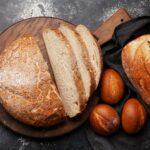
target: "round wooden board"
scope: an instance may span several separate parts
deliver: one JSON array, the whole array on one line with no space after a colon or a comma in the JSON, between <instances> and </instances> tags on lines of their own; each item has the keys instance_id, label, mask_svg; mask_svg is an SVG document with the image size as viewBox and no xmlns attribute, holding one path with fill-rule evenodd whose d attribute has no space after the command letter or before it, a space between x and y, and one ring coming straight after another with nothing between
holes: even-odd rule
<instances>
[{"instance_id":1,"label":"round wooden board","mask_svg":"<svg viewBox=\"0 0 150 150\"><path fill-rule=\"evenodd\" d=\"M0 120L2 124L3 124L15 132L23 135L31 137L42 138L55 137L63 135L70 132L83 124L87 119L89 115L89 113L92 107L93 106L98 103L99 98L98 97L96 93L90 98L90 99L85 111L80 115L72 119L68 119L65 121L56 126L44 129L45 128L37 128L26 125L18 121L9 115L3 107L4 106L0 105ZM0 34L0 52L1 52L15 40L20 37L27 35L30 35L35 36L39 39L38 42L39 45L44 58L47 62L49 65L48 56L46 52L44 43L42 39L42 30L47 27L52 28L58 28L60 24L60 23L67 24L72 27L76 26L63 20L57 18L45 17L34 17L36 18L32 18L21 21L13 25Z\"/></svg>"}]
</instances>

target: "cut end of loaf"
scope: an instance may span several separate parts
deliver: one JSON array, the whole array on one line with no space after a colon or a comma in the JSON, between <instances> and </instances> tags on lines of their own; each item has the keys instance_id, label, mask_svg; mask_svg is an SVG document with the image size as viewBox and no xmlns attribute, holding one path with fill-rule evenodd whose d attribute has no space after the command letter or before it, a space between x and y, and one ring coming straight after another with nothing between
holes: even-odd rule
<instances>
[{"instance_id":1,"label":"cut end of loaf","mask_svg":"<svg viewBox=\"0 0 150 150\"><path fill-rule=\"evenodd\" d=\"M75 30L75 29L69 27L65 25L60 25L60 27L59 29L65 37L66 39L69 43L70 44L73 56L77 63L76 68L76 74L77 72L79 77L80 75L80 78L76 80L77 84L80 98L80 104L82 108L86 103L90 95L90 91L91 81L89 72L85 62L87 61L84 55L83 56L83 51L85 51L85 49L83 49L81 41L79 36Z\"/></svg>"},{"instance_id":2,"label":"cut end of loaf","mask_svg":"<svg viewBox=\"0 0 150 150\"><path fill-rule=\"evenodd\" d=\"M47 50L52 68L57 86L66 112L69 117L73 117L80 113L79 100L79 96L75 82L74 78L73 77L74 71L72 67L73 58L71 57L70 53L71 49L69 45L66 40L62 34L59 30L54 30L48 29L43 32L43 36L44 40Z\"/></svg>"},{"instance_id":3,"label":"cut end of loaf","mask_svg":"<svg viewBox=\"0 0 150 150\"><path fill-rule=\"evenodd\" d=\"M101 73L102 65L102 60L100 52L99 54L99 49L94 38L88 29L83 25L78 25L75 29L63 24L60 24L59 29L51 30L53 29L48 29L44 30L43 34L43 38L46 46L50 61L58 89L63 102L64 107L66 112L69 117L73 117L82 112L86 106L88 100L91 93L91 86L93 91L97 88L99 81Z\"/></svg>"},{"instance_id":4,"label":"cut end of loaf","mask_svg":"<svg viewBox=\"0 0 150 150\"><path fill-rule=\"evenodd\" d=\"M96 41L91 33L87 27L83 25L78 25L76 28L76 30L81 37L83 41L84 42L88 52L92 66L94 70L96 83L96 89L99 83L100 78L102 69L102 59L101 48L100 50L96 42Z\"/></svg>"}]
</instances>

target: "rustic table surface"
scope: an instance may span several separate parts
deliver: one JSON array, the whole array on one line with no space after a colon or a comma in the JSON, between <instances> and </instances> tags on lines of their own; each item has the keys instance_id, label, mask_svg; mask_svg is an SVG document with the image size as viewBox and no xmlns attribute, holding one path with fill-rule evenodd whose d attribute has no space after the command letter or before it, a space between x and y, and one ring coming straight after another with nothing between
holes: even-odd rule
<instances>
[{"instance_id":1,"label":"rustic table surface","mask_svg":"<svg viewBox=\"0 0 150 150\"><path fill-rule=\"evenodd\" d=\"M30 17L41 16L49 16L62 18L75 24L81 23L87 25L89 28L94 29L104 20L117 10L119 7L123 7L127 9L127 10L131 15L133 17L145 15L150 15L150 0L0 0L0 32L1 32L12 24L20 20L25 19ZM54 150L99 150L115 150L121 148L122 150L126 150L127 148L139 150L150 150L150 140L144 143L138 142L140 143L135 145L129 142L133 138L138 140L138 137L131 137L127 146L126 143L121 142L121 138L125 138L126 137L121 135L125 133L120 133L120 142L116 143L111 139L115 139L115 135L106 140L105 138L98 136L93 133L89 127L88 122L86 122L83 126L71 133L59 138L51 139L46 139L42 140L38 139L33 139L19 135L15 134L11 131L0 124L0 150L45 150L49 149ZM103 142L99 142L100 139Z\"/></svg>"}]
</instances>

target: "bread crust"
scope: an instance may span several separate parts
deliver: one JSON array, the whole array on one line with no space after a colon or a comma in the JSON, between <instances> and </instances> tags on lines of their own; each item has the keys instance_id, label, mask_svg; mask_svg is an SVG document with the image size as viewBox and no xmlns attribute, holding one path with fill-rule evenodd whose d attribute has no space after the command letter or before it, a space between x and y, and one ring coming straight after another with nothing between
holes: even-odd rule
<instances>
[{"instance_id":1,"label":"bread crust","mask_svg":"<svg viewBox=\"0 0 150 150\"><path fill-rule=\"evenodd\" d=\"M0 92L1 102L4 107L13 117L26 124L39 127L46 127L54 125L58 123L66 118L65 114L64 109L62 105L61 99L56 88L48 70L48 66L44 60L39 48L36 42L35 38L28 36L20 38L15 41L7 48L3 51L0 57Z\"/></svg>"},{"instance_id":2,"label":"bread crust","mask_svg":"<svg viewBox=\"0 0 150 150\"><path fill-rule=\"evenodd\" d=\"M127 44L123 49L122 52L122 64L125 71L129 79L133 85L139 93L144 101L148 104L150 104L150 65L150 43L147 41L150 41L150 34L146 35L141 36Z\"/></svg>"}]
</instances>

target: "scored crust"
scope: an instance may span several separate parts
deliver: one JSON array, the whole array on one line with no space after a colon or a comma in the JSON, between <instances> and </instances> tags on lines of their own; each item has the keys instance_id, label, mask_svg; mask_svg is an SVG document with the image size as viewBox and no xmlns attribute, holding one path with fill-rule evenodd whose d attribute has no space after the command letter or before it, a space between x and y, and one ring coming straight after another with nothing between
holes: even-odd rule
<instances>
[{"instance_id":1,"label":"scored crust","mask_svg":"<svg viewBox=\"0 0 150 150\"><path fill-rule=\"evenodd\" d=\"M125 46L122 51L122 64L125 71L129 79L133 85L137 90L141 96L144 101L148 104L150 104L150 68L150 45L148 41L150 41L150 35L148 34L149 35L144 35L132 41Z\"/></svg>"},{"instance_id":2,"label":"scored crust","mask_svg":"<svg viewBox=\"0 0 150 150\"><path fill-rule=\"evenodd\" d=\"M48 66L44 60L39 48L36 42L35 38L28 36L27 37L23 37L16 40L7 48L3 51L0 57L0 91L1 103L10 114L15 118L29 125L45 127L46 126L50 126L58 123L65 118L65 114L61 99L56 88L48 70Z\"/></svg>"}]
</instances>

